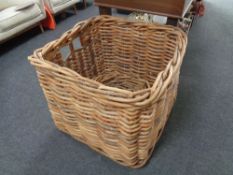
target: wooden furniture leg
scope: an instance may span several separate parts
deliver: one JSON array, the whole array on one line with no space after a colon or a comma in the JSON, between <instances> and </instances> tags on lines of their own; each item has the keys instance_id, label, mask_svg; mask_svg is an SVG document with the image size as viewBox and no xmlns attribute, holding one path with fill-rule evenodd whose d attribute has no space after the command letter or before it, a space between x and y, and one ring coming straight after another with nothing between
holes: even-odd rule
<instances>
[{"instance_id":1,"label":"wooden furniture leg","mask_svg":"<svg viewBox=\"0 0 233 175\"><path fill-rule=\"evenodd\" d=\"M86 0L83 0L83 5L85 9L87 6Z\"/></svg>"},{"instance_id":2,"label":"wooden furniture leg","mask_svg":"<svg viewBox=\"0 0 233 175\"><path fill-rule=\"evenodd\" d=\"M105 7L99 6L99 11L100 15L112 15L112 13L111 8L107 7Z\"/></svg>"},{"instance_id":3,"label":"wooden furniture leg","mask_svg":"<svg viewBox=\"0 0 233 175\"><path fill-rule=\"evenodd\" d=\"M77 10L76 5L73 5L73 9L75 14L77 14Z\"/></svg>"},{"instance_id":4,"label":"wooden furniture leg","mask_svg":"<svg viewBox=\"0 0 233 175\"><path fill-rule=\"evenodd\" d=\"M39 26L42 33L44 32L44 29L41 23L39 23Z\"/></svg>"}]
</instances>

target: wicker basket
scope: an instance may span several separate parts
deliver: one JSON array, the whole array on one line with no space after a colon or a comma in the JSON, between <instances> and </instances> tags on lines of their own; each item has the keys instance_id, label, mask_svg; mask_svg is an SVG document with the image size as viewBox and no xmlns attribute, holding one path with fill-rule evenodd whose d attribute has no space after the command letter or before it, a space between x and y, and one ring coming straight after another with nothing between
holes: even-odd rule
<instances>
[{"instance_id":1,"label":"wicker basket","mask_svg":"<svg viewBox=\"0 0 233 175\"><path fill-rule=\"evenodd\" d=\"M153 151L155 144L158 140L162 132L176 97L179 78L179 71L186 48L187 40L186 36L180 29L170 26L157 25L126 21L120 18L105 16L98 16L79 23L56 40L35 51L33 55L29 57L31 64L35 66L40 83L47 100L51 114L57 128L89 146L93 149L101 153L123 165L136 168L144 165L149 158ZM66 48L70 51L66 59L60 50ZM77 48L77 44L75 44L79 38L82 48Z\"/></svg>"}]
</instances>

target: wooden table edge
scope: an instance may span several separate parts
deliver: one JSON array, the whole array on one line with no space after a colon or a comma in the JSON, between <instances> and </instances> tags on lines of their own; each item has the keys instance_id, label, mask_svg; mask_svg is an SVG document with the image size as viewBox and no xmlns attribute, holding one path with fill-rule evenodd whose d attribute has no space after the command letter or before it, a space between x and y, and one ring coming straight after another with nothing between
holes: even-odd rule
<instances>
[{"instance_id":1,"label":"wooden table edge","mask_svg":"<svg viewBox=\"0 0 233 175\"><path fill-rule=\"evenodd\" d=\"M132 11L143 12L157 15L169 17L167 18L174 18L179 19L183 18L183 13L181 16L169 14L160 12L155 12L147 10L135 9L136 8L124 7L116 5L113 6L108 4L102 3L96 3L95 1L94 5L99 7L114 8L119 9Z\"/></svg>"}]
</instances>

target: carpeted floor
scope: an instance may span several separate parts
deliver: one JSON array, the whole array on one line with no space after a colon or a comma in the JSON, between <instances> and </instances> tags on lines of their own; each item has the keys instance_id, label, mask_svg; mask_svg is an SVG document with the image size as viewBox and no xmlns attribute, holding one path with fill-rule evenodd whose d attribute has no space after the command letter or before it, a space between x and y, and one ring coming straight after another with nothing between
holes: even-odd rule
<instances>
[{"instance_id":1,"label":"carpeted floor","mask_svg":"<svg viewBox=\"0 0 233 175\"><path fill-rule=\"evenodd\" d=\"M172 114L162 137L147 165L143 168L134 170L119 165L93 151L83 144L58 131L53 124L43 95L38 83L33 67L28 63L27 58L35 49L56 38L79 21L98 14L98 8L91 6L84 10L80 10L77 15L70 15L65 19L59 20L56 30L42 33L36 28L2 45L0 49L0 163L0 175L7 175L88 175L107 174L118 175L131 175L135 174L152 175L197 175L201 174L210 175L233 175L233 169L233 45L233 7L232 0L207 0L206 5L207 11L205 16L196 21L189 35L189 44L181 72L179 91L178 97Z\"/></svg>"}]
</instances>

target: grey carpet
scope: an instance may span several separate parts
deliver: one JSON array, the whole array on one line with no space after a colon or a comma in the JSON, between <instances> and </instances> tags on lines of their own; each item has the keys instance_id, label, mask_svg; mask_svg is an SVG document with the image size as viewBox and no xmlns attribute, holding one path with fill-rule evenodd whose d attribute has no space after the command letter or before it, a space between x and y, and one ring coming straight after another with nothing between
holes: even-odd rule
<instances>
[{"instance_id":1,"label":"grey carpet","mask_svg":"<svg viewBox=\"0 0 233 175\"><path fill-rule=\"evenodd\" d=\"M211 175L233 175L233 73L233 7L232 0L207 0L206 5L207 11L205 16L196 21L189 35L189 44L182 68L180 79L179 94L172 114L161 139L147 165L143 168L136 170L120 166L109 159L93 151L83 144L58 131L53 124L43 95L38 83L33 67L28 63L27 58L35 49L56 38L79 21L98 14L98 8L91 6L78 12L78 15L71 15L65 19L60 20L55 31L47 31L42 34L36 28L2 45L0 49L0 153L0 175L7 175L77 175L81 174L92 175L100 174L127 175L135 174L182 175L196 175L200 174Z\"/></svg>"}]
</instances>

